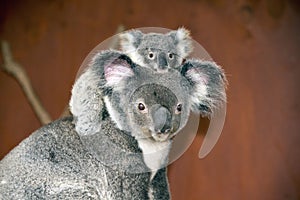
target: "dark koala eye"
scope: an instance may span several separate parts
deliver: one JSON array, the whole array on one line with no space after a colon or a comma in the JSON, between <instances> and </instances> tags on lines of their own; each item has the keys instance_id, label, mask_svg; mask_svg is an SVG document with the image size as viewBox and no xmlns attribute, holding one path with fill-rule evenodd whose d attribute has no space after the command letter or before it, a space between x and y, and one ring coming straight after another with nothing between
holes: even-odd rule
<instances>
[{"instance_id":1,"label":"dark koala eye","mask_svg":"<svg viewBox=\"0 0 300 200\"><path fill-rule=\"evenodd\" d=\"M169 59L173 59L174 58L174 54L173 53L169 53L169 55L168 53Z\"/></svg>"},{"instance_id":2,"label":"dark koala eye","mask_svg":"<svg viewBox=\"0 0 300 200\"><path fill-rule=\"evenodd\" d=\"M178 104L176 108L176 110L179 114L182 110L182 104Z\"/></svg>"},{"instance_id":3,"label":"dark koala eye","mask_svg":"<svg viewBox=\"0 0 300 200\"><path fill-rule=\"evenodd\" d=\"M138 109L142 111L145 110L146 107L145 106L143 103L139 103L138 105Z\"/></svg>"},{"instance_id":4,"label":"dark koala eye","mask_svg":"<svg viewBox=\"0 0 300 200\"><path fill-rule=\"evenodd\" d=\"M154 59L155 56L153 52L149 52L148 56L150 60L151 59Z\"/></svg>"}]
</instances>

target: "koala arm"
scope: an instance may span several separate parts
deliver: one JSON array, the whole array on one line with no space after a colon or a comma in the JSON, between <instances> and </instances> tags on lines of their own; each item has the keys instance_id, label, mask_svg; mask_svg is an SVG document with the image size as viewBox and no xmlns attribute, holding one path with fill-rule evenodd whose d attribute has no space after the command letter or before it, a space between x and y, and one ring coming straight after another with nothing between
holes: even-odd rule
<instances>
[{"instance_id":1,"label":"koala arm","mask_svg":"<svg viewBox=\"0 0 300 200\"><path fill-rule=\"evenodd\" d=\"M120 52L112 50L98 52L86 70L76 81L74 85L72 90L72 94L69 105L70 105L70 110L74 117L75 124L75 128L79 135L90 135L99 131L100 125L102 120L107 114L104 108L103 96L110 92L109 87L104 88L105 83L104 79L104 75L105 67L108 66L113 65L114 60L123 55Z\"/></svg>"}]
</instances>

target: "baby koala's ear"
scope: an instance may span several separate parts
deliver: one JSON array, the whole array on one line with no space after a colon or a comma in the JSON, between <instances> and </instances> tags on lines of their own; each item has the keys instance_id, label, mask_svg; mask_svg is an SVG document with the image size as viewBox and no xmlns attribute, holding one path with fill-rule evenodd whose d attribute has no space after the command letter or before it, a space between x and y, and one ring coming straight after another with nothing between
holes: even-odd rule
<instances>
[{"instance_id":1,"label":"baby koala's ear","mask_svg":"<svg viewBox=\"0 0 300 200\"><path fill-rule=\"evenodd\" d=\"M179 54L182 58L186 58L193 50L192 42L192 38L190 36L190 32L186 29L182 27L174 31L169 32L168 35L173 39L176 46Z\"/></svg>"},{"instance_id":2,"label":"baby koala's ear","mask_svg":"<svg viewBox=\"0 0 300 200\"><path fill-rule=\"evenodd\" d=\"M73 87L70 103L70 108L75 120L75 130L81 135L90 135L99 131L101 121L105 113L103 98L110 90L123 85L122 81L128 77L133 75L133 67L136 66L132 62L129 57L117 51L110 50L101 52L95 55L92 61L87 69L76 81Z\"/></svg>"},{"instance_id":3,"label":"baby koala's ear","mask_svg":"<svg viewBox=\"0 0 300 200\"><path fill-rule=\"evenodd\" d=\"M196 112L200 112L201 115L206 116L211 116L216 108L218 109L226 104L226 95L225 91L227 82L224 72L218 65L213 62L208 61L204 61L193 59L188 59L183 65L181 69L181 74L190 82L191 86L191 94L190 98L192 105L192 111Z\"/></svg>"},{"instance_id":4,"label":"baby koala's ear","mask_svg":"<svg viewBox=\"0 0 300 200\"><path fill-rule=\"evenodd\" d=\"M131 30L120 34L119 36L120 38L120 47L123 52L128 53L129 53L136 50L140 44L142 40L143 36L143 33L141 31L137 30Z\"/></svg>"}]
</instances>

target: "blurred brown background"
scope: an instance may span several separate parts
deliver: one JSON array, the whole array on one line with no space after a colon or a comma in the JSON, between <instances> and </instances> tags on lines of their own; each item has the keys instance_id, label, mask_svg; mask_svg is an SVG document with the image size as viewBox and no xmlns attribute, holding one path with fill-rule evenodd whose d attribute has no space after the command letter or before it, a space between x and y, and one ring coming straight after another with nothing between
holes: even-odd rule
<instances>
[{"instance_id":1,"label":"blurred brown background","mask_svg":"<svg viewBox=\"0 0 300 200\"><path fill-rule=\"evenodd\" d=\"M192 37L204 47L218 64L222 65L226 72L229 80L228 97L228 112L223 134L213 151L204 160L199 160L197 156L203 136L199 134L193 144L183 156L169 167L169 173L172 196L174 200L214 199L212 200L252 199L265 200L300 199L300 104L299 99L300 53L300 7L298 1L270 0L187 0L169 1L157 0L147 1L139 0L99 1L95 0L85 1L74 1L50 0L44 1L0 0L0 39L5 39L10 43L15 59L24 66L38 95L53 119L58 119L69 99L71 87L74 81L77 71L86 55L101 41L114 34L119 24L123 24L127 29L141 27L163 27L173 29L183 26L191 30ZM31 109L18 84L7 74L0 72L0 159L23 139L40 126L39 122Z\"/></svg>"}]
</instances>

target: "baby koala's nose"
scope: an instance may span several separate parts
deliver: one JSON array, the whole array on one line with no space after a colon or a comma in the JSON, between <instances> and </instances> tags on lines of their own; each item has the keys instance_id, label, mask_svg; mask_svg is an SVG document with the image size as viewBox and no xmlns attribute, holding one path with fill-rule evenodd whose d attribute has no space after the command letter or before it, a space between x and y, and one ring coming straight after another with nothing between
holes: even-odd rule
<instances>
[{"instance_id":1,"label":"baby koala's nose","mask_svg":"<svg viewBox=\"0 0 300 200\"><path fill-rule=\"evenodd\" d=\"M160 53L158 57L159 69L166 69L168 67L168 63L166 57L164 53Z\"/></svg>"}]
</instances>

